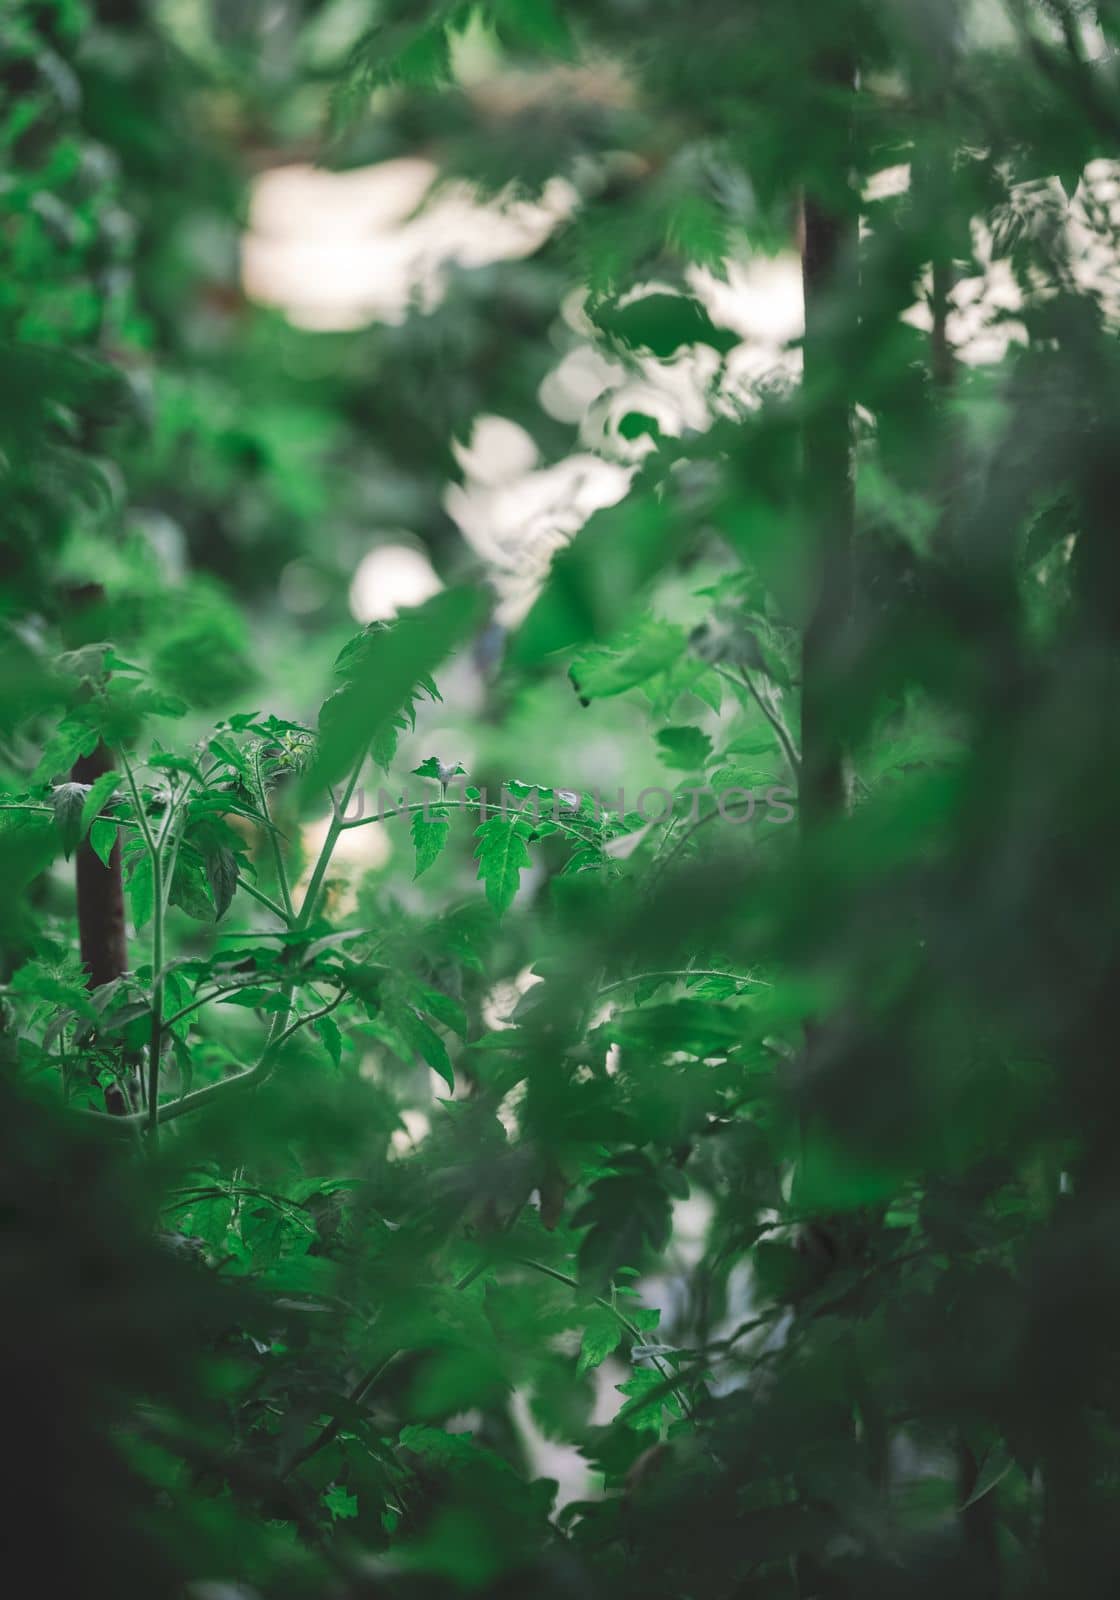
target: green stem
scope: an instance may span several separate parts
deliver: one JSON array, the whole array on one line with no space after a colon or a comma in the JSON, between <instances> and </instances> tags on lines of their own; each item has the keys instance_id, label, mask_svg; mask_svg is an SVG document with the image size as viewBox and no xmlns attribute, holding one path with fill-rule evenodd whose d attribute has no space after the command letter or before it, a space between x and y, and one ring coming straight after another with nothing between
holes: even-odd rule
<instances>
[{"instance_id":1,"label":"green stem","mask_svg":"<svg viewBox=\"0 0 1120 1600\"><path fill-rule=\"evenodd\" d=\"M342 1416L335 1414L312 1439L293 1456L279 1476L286 1478L337 1438L343 1424ZM347 1394L347 1410L351 1409L361 1401L380 1377L403 1353L398 1348L382 1358L360 1377ZM576 1279L530 1258L514 1257L514 1261L552 1278L579 1292L582 1287ZM636 1344L641 1345L644 1341L641 1331L609 1301L594 1295L594 1303L611 1314ZM683 1414L691 1420L693 1412L681 1391L677 1388L672 1375L656 1357L650 1357L651 1361L680 1405ZM485 1271L488 1263L481 1262L467 1272L454 1286L459 1291L465 1290Z\"/></svg>"},{"instance_id":2,"label":"green stem","mask_svg":"<svg viewBox=\"0 0 1120 1600\"><path fill-rule=\"evenodd\" d=\"M343 989L332 1001L314 1011L297 1018L267 1042L261 1057L255 1065L233 1076L191 1091L177 1099L159 1104L157 1120L160 1124L174 1120L234 1091L247 1089L266 1080L272 1070L276 1054L286 1041L300 1029L313 1023L334 1010L341 1004L347 993ZM128 1129L147 1119L141 1114L112 1118L94 1111L86 1111L87 1115L103 1120L114 1128Z\"/></svg>"},{"instance_id":3,"label":"green stem","mask_svg":"<svg viewBox=\"0 0 1120 1600\"><path fill-rule=\"evenodd\" d=\"M284 860L276 830L271 826L265 830L269 837L276 870L277 881L287 920L291 922L295 914ZM271 824L271 819L266 790L260 766L260 752L259 747L254 755L254 771L262 812Z\"/></svg>"},{"instance_id":4,"label":"green stem","mask_svg":"<svg viewBox=\"0 0 1120 1600\"><path fill-rule=\"evenodd\" d=\"M320 1432L294 1455L279 1475L281 1479L285 1479L334 1440L342 1428L343 1418L336 1414L323 1427ZM359 1404L380 1377L398 1358L402 1352L398 1349L377 1363L358 1379L347 1395L348 1409Z\"/></svg>"},{"instance_id":5,"label":"green stem","mask_svg":"<svg viewBox=\"0 0 1120 1600\"><path fill-rule=\"evenodd\" d=\"M8 811L47 816L53 818L55 814L53 806L32 802L0 801L0 811ZM119 827L138 827L137 823L130 819L121 818L114 815L104 815L94 820L101 820L108 821Z\"/></svg>"},{"instance_id":6,"label":"green stem","mask_svg":"<svg viewBox=\"0 0 1120 1600\"><path fill-rule=\"evenodd\" d=\"M719 676L736 686L744 686L770 725L782 749L795 781L800 777L801 761L792 736L784 721L762 695L745 666L740 667L741 678L737 679L733 674L717 665L715 670Z\"/></svg>"},{"instance_id":7,"label":"green stem","mask_svg":"<svg viewBox=\"0 0 1120 1600\"><path fill-rule=\"evenodd\" d=\"M248 881L245 877L240 877L238 886L264 906L289 927L293 926L295 919L286 912L283 907L262 891Z\"/></svg>"},{"instance_id":8,"label":"green stem","mask_svg":"<svg viewBox=\"0 0 1120 1600\"><path fill-rule=\"evenodd\" d=\"M273 1207L295 1225L313 1237L318 1233L314 1224L296 1202L292 1202L261 1189L235 1182L224 1186L214 1185L178 1189L171 1192L164 1209L169 1212L184 1209L208 1198L224 1198L239 1199L244 1196L257 1199Z\"/></svg>"},{"instance_id":9,"label":"green stem","mask_svg":"<svg viewBox=\"0 0 1120 1600\"><path fill-rule=\"evenodd\" d=\"M623 987L648 980L660 980L706 978L720 978L740 983L747 983L769 987L764 981L751 977L719 970L705 969L676 969L670 970L635 974L612 982L600 988L600 995L606 994Z\"/></svg>"},{"instance_id":10,"label":"green stem","mask_svg":"<svg viewBox=\"0 0 1120 1600\"><path fill-rule=\"evenodd\" d=\"M149 851L154 850L154 838L151 831L132 768L125 751L122 745L119 752L121 757L122 767L136 814L136 824L140 829Z\"/></svg>"},{"instance_id":11,"label":"green stem","mask_svg":"<svg viewBox=\"0 0 1120 1600\"><path fill-rule=\"evenodd\" d=\"M332 815L330 824L297 918L295 924L297 928L304 928L313 917L329 864L340 835L348 827L344 815L358 781L365 759L364 751L349 778L341 800L336 804L332 801Z\"/></svg>"},{"instance_id":12,"label":"green stem","mask_svg":"<svg viewBox=\"0 0 1120 1600\"><path fill-rule=\"evenodd\" d=\"M158 1094L162 1032L163 969L164 959L164 898L161 853L162 834L158 841L153 834L127 753L122 746L119 751L123 769L151 865L153 881L151 1026L149 1042L147 1104L145 1113L147 1130L153 1146L158 1140Z\"/></svg>"},{"instance_id":13,"label":"green stem","mask_svg":"<svg viewBox=\"0 0 1120 1600\"><path fill-rule=\"evenodd\" d=\"M158 1140L158 1099L162 1033L164 936L164 919L162 865L158 849L152 855L153 891L154 900L153 909L152 952L153 975L151 1001L151 1026L148 1071L148 1131L153 1144Z\"/></svg>"},{"instance_id":14,"label":"green stem","mask_svg":"<svg viewBox=\"0 0 1120 1600\"><path fill-rule=\"evenodd\" d=\"M159 1107L159 1082L164 1034L163 1009L165 990L164 957L166 912L182 831L176 827L179 811L191 789L188 776L177 793L172 789L166 814L154 842L152 854L153 884L153 927L152 950L153 972L151 1030L149 1050L148 1135L154 1146L158 1141Z\"/></svg>"},{"instance_id":15,"label":"green stem","mask_svg":"<svg viewBox=\"0 0 1120 1600\"><path fill-rule=\"evenodd\" d=\"M515 1257L516 1262L564 1284L578 1292L583 1292L583 1287L576 1278L531 1258ZM682 1391L678 1388L672 1374L658 1356L649 1356L651 1363L675 1397L685 1417L692 1421L694 1413ZM639 1345L645 1344L645 1340L641 1330L620 1312L611 1301L597 1295L592 1297L595 1304L610 1313L633 1340Z\"/></svg>"},{"instance_id":16,"label":"green stem","mask_svg":"<svg viewBox=\"0 0 1120 1600\"><path fill-rule=\"evenodd\" d=\"M260 984L260 974L255 974L240 983L217 988L204 995L199 996L168 1017L164 1018L162 1026L164 1032L168 1031L184 1018L210 1002L218 1000L247 988L251 988Z\"/></svg>"},{"instance_id":17,"label":"green stem","mask_svg":"<svg viewBox=\"0 0 1120 1600\"><path fill-rule=\"evenodd\" d=\"M149 1064L149 1102L146 1114L147 1125L154 1138L158 1125L186 1114L224 1094L249 1088L267 1079L278 1050L296 1030L334 1010L344 997L344 992L327 1005L289 1024L292 996L298 980L293 976L285 988L285 1007L277 1013L260 1059L255 1065L230 1078L193 1090L161 1106L153 1089L158 1087L158 1048L162 1035L162 966L163 962L162 885L159 875L159 847L150 830L132 771L122 750L124 770L152 860L156 884L153 935L153 992L152 1003L154 1063ZM312 918L333 851L344 828L343 814L354 792L364 761L364 753L350 776L341 801L336 807L299 913L294 922L296 928L305 927ZM131 1126L136 1118L125 1117L112 1119L121 1126Z\"/></svg>"},{"instance_id":18,"label":"green stem","mask_svg":"<svg viewBox=\"0 0 1120 1600\"><path fill-rule=\"evenodd\" d=\"M265 1080L270 1073L275 1055L288 1038L301 1027L330 1013L342 1002L344 990L333 1001L316 1011L289 1024L292 1008L292 998L299 978L293 976L284 987L284 1007L276 1013L260 1060L252 1067L234 1077L190 1092L160 1109L158 1120L165 1121L186 1114L227 1091L247 1089ZM342 830L342 814L351 797L364 763L364 752L349 778L341 806L336 806L299 914L292 919L279 907L265 900L288 925L302 929L310 920L335 846Z\"/></svg>"},{"instance_id":19,"label":"green stem","mask_svg":"<svg viewBox=\"0 0 1120 1600\"><path fill-rule=\"evenodd\" d=\"M745 804L750 806L752 814L755 803L752 795L748 802L731 802L702 816L679 835L671 850L658 862L654 862L654 870L651 876L651 890L656 887L673 862L685 847L698 829L716 820L728 812L742 810Z\"/></svg>"},{"instance_id":20,"label":"green stem","mask_svg":"<svg viewBox=\"0 0 1120 1600\"><path fill-rule=\"evenodd\" d=\"M431 810L435 806L446 806L490 812L494 814L510 814L511 808L488 803L484 806L481 801L448 799L411 803L382 811L374 815L345 821L340 825L343 831L387 820L396 816ZM581 831L574 825L561 822L558 818L542 816L541 820L552 823L559 830L585 844L589 842L587 834Z\"/></svg>"}]
</instances>

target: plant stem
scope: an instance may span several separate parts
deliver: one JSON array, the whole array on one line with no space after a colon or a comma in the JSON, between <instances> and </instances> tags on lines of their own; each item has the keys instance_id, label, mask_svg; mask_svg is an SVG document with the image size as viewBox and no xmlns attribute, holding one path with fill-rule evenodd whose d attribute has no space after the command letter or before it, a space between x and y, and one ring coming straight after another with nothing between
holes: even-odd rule
<instances>
[{"instance_id":1,"label":"plant stem","mask_svg":"<svg viewBox=\"0 0 1120 1600\"><path fill-rule=\"evenodd\" d=\"M714 669L718 675L737 687L745 687L774 731L795 781L800 778L801 760L790 732L784 721L763 697L746 668L740 665L740 679L726 669L716 665Z\"/></svg>"},{"instance_id":2,"label":"plant stem","mask_svg":"<svg viewBox=\"0 0 1120 1600\"><path fill-rule=\"evenodd\" d=\"M154 840L143 805L133 771L123 746L120 751L123 770L136 813L136 824L140 829L149 851L155 848Z\"/></svg>"},{"instance_id":3,"label":"plant stem","mask_svg":"<svg viewBox=\"0 0 1120 1600\"><path fill-rule=\"evenodd\" d=\"M335 1010L345 997L346 991L341 991L333 1000L314 1011L298 1017L267 1042L261 1057L254 1065L232 1076L202 1087L158 1106L158 1122L162 1124L194 1111L229 1093L249 1088L266 1080L273 1068L275 1055L285 1042L299 1030ZM135 1114L125 1117L103 1118L115 1127L130 1128L146 1121L146 1117ZM102 1113L87 1111L87 1115L101 1119Z\"/></svg>"},{"instance_id":4,"label":"plant stem","mask_svg":"<svg viewBox=\"0 0 1120 1600\"><path fill-rule=\"evenodd\" d=\"M337 1437L343 1425L342 1416L335 1414L322 1428L318 1434L297 1452L278 1475L283 1480L317 1454ZM378 1379L401 1354L397 1349L377 1363L358 1379L347 1395L348 1408L359 1404Z\"/></svg>"},{"instance_id":5,"label":"plant stem","mask_svg":"<svg viewBox=\"0 0 1120 1600\"><path fill-rule=\"evenodd\" d=\"M770 985L752 977L718 970L689 968L636 974L614 981L600 988L599 994L603 995L632 984L654 979L661 980L703 978L720 978L742 983L747 983L769 987Z\"/></svg>"},{"instance_id":6,"label":"plant stem","mask_svg":"<svg viewBox=\"0 0 1120 1600\"><path fill-rule=\"evenodd\" d=\"M160 1062L162 1049L163 966L164 958L164 921L162 863L158 847L152 855L153 891L154 902L153 908L152 953L153 974L151 1000L151 1029L149 1049L148 1114L148 1133L154 1145L158 1140L158 1105Z\"/></svg>"},{"instance_id":7,"label":"plant stem","mask_svg":"<svg viewBox=\"0 0 1120 1600\"><path fill-rule=\"evenodd\" d=\"M576 1278L531 1258L515 1257L516 1262L564 1284L578 1292L583 1292L583 1287ZM692 1421L694 1415L690 1405L676 1383L673 1375L659 1357L650 1355L650 1361L678 1402L685 1417ZM595 1304L610 1313L633 1340L640 1346L645 1342L641 1330L620 1312L611 1301L597 1295L592 1297Z\"/></svg>"},{"instance_id":8,"label":"plant stem","mask_svg":"<svg viewBox=\"0 0 1120 1600\"><path fill-rule=\"evenodd\" d=\"M339 838L348 825L343 818L356 787L365 759L364 751L352 771L340 802L336 804L332 799L332 812L331 821L295 924L297 928L305 927L313 917L328 867Z\"/></svg>"},{"instance_id":9,"label":"plant stem","mask_svg":"<svg viewBox=\"0 0 1120 1600\"><path fill-rule=\"evenodd\" d=\"M199 996L163 1020L162 1027L165 1033L185 1017L209 1003L239 992L244 989L259 985L261 976L254 974L243 982L217 988L204 995Z\"/></svg>"},{"instance_id":10,"label":"plant stem","mask_svg":"<svg viewBox=\"0 0 1120 1600\"><path fill-rule=\"evenodd\" d=\"M442 805L508 815L510 808L474 800L446 798L439 801L429 801L406 804L379 812L374 816L361 817L342 822L341 827L342 831L384 821L396 816L431 810L433 806ZM571 824L567 824L554 817L540 819L553 823L558 829L585 844L589 843L587 835Z\"/></svg>"},{"instance_id":11,"label":"plant stem","mask_svg":"<svg viewBox=\"0 0 1120 1600\"><path fill-rule=\"evenodd\" d=\"M293 1456L279 1476L286 1478L337 1438L343 1424L343 1418L336 1414L320 1429L319 1433ZM399 1348L379 1360L358 1379L347 1395L348 1409L360 1403L379 1378L403 1353ZM562 1283L579 1292L582 1287L575 1278L530 1258L513 1257L517 1264L533 1269ZM594 1303L614 1316L630 1337L639 1345L644 1342L642 1332L609 1301L594 1295ZM658 1356L650 1360L680 1405L683 1415L691 1420L693 1415L692 1409ZM487 1263L482 1263L466 1273L455 1286L457 1290L465 1290L486 1268Z\"/></svg>"},{"instance_id":12,"label":"plant stem","mask_svg":"<svg viewBox=\"0 0 1120 1600\"><path fill-rule=\"evenodd\" d=\"M294 915L290 915L274 900L243 877L239 877L239 887L264 906L288 926L292 926L295 920Z\"/></svg>"},{"instance_id":13,"label":"plant stem","mask_svg":"<svg viewBox=\"0 0 1120 1600\"><path fill-rule=\"evenodd\" d=\"M289 922L294 918L294 910L287 873L278 837L274 828L270 827L265 830L269 837L276 870L277 881L283 905ZM260 751L258 747L254 755L254 771L262 812L271 823L271 815L260 764Z\"/></svg>"},{"instance_id":14,"label":"plant stem","mask_svg":"<svg viewBox=\"0 0 1120 1600\"><path fill-rule=\"evenodd\" d=\"M121 762L151 865L153 888L151 1027L149 1049L146 1127L153 1145L158 1141L158 1092L162 1026L163 967L164 957L164 902L160 843L153 834L127 753L122 746L120 752Z\"/></svg>"},{"instance_id":15,"label":"plant stem","mask_svg":"<svg viewBox=\"0 0 1120 1600\"><path fill-rule=\"evenodd\" d=\"M149 1064L149 1100L145 1120L152 1137L156 1136L159 1124L178 1118L228 1092L246 1089L268 1077L277 1051L295 1031L334 1010L344 997L344 991L327 1005L290 1023L292 995L297 981L293 976L286 988L284 1009L276 1013L262 1056L255 1065L232 1077L194 1090L160 1106L152 1087L158 1087L159 1044L162 1040L163 899L158 840L154 838L142 806L134 775L122 750L124 770L153 867L155 907L153 933L152 1059ZM333 852L345 824L342 815L355 789L364 761L364 753L350 776L340 804L336 807L299 913L294 922L296 928L306 927L312 917ZM138 1119L128 1117L114 1119L126 1127ZM272 907L287 921L279 907Z\"/></svg>"},{"instance_id":16,"label":"plant stem","mask_svg":"<svg viewBox=\"0 0 1120 1600\"><path fill-rule=\"evenodd\" d=\"M749 804L753 815L754 802L753 795L748 802L731 802L704 815L679 835L671 850L658 862L653 862L654 870L651 877L650 891L655 888L676 858L681 852L698 829L716 820L730 811L741 810L745 804Z\"/></svg>"}]
</instances>

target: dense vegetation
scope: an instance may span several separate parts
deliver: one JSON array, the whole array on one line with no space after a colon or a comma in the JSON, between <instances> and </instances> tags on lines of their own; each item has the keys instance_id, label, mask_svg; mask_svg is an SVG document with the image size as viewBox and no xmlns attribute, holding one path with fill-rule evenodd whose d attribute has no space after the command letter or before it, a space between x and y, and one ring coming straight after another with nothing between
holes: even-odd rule
<instances>
[{"instance_id":1,"label":"dense vegetation","mask_svg":"<svg viewBox=\"0 0 1120 1600\"><path fill-rule=\"evenodd\" d=\"M8 0L0 13L0 572L0 1271L9 1567L47 1595L640 1597L644 1600L1108 1595L1120 1576L1113 1507L1120 1484L1120 722L1120 4L1074 0ZM421 159L439 172L425 207L473 188L487 220L546 217L531 243L465 254L440 234L395 308L317 327L246 298L237 261L254 179L301 161L344 173ZM356 629L346 592L361 557L402 538L435 566L429 597ZM773 297L744 320L742 295L793 270L805 317L785 328Z\"/></svg>"}]
</instances>

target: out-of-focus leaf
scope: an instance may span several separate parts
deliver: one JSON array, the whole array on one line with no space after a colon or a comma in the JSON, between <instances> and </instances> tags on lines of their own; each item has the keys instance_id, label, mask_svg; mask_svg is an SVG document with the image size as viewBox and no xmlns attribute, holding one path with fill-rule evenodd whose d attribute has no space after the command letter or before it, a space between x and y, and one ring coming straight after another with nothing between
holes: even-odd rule
<instances>
[{"instance_id":1,"label":"out-of-focus leaf","mask_svg":"<svg viewBox=\"0 0 1120 1600\"><path fill-rule=\"evenodd\" d=\"M474 591L463 589L445 590L416 610L403 613L392 626L372 625L341 654L336 669L344 683L323 705L320 715L320 745L305 783L316 790L341 778L388 728L403 706L409 705L416 689L437 664L468 638L480 618L480 598Z\"/></svg>"}]
</instances>

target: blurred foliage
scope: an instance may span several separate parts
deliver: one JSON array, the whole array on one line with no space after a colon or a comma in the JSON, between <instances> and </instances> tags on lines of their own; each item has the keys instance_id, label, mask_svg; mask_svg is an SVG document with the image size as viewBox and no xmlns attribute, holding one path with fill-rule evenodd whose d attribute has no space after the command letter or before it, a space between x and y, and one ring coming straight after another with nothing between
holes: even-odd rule
<instances>
[{"instance_id":1,"label":"blurred foliage","mask_svg":"<svg viewBox=\"0 0 1120 1600\"><path fill-rule=\"evenodd\" d=\"M1114 1063L1120 1004L1120 615L1117 180L1120 9L1110 0L572 0L11 0L0 16L0 516L0 1095L10 1559L52 1591L176 1597L539 1595L704 1600L1107 1595L1120 1576L1111 1512L1120 1466L1120 1099ZM450 265L393 320L319 333L246 298L238 261L258 175L301 162L350 171L406 155L434 163L432 193L557 201L537 245L486 265ZM721 293L758 265L796 270L805 253L808 324L758 371ZM361 556L400 537L431 557L440 592L355 634L346 593ZM128 964L97 987L82 964L74 863L124 881ZM571 359L600 376L579 404L556 404L554 375ZM508 479L478 454L484 421L510 423ZM503 610L506 559L528 605Z\"/></svg>"}]
</instances>

